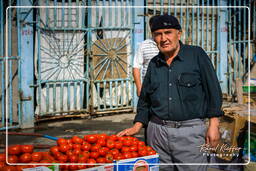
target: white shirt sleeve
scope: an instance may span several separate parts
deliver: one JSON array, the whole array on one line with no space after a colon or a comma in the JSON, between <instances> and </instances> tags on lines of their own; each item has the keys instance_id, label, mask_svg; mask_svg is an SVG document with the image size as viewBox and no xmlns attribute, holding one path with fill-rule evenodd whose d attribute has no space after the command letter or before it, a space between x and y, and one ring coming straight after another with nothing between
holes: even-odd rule
<instances>
[{"instance_id":1,"label":"white shirt sleeve","mask_svg":"<svg viewBox=\"0 0 256 171\"><path fill-rule=\"evenodd\" d=\"M137 68L141 69L143 65L143 54L142 47L142 43L140 43L138 48L135 54L133 61L133 68Z\"/></svg>"}]
</instances>

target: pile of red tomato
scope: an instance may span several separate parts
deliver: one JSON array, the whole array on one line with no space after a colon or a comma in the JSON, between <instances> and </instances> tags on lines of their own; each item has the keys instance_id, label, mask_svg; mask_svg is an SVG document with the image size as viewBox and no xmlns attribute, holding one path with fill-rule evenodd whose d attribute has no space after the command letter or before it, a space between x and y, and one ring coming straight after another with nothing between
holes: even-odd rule
<instances>
[{"instance_id":1,"label":"pile of red tomato","mask_svg":"<svg viewBox=\"0 0 256 171\"><path fill-rule=\"evenodd\" d=\"M70 139L59 138L57 141L57 145L52 147L46 152L34 152L34 148L33 145L13 145L8 147L8 162L11 163L87 163L84 165L61 165L59 170L77 170L98 166L100 162L100 164L111 163L115 160L120 160L124 159L140 157L144 156L153 155L157 153L150 147L145 145L144 141L140 141L136 138L131 136L117 137L116 135L98 134L92 134L90 135L86 135L82 138L77 136L74 136ZM5 163L5 154L0 154L0 167L15 167L13 166L7 166ZM30 167L39 167L37 166L30 165L26 166L16 166L16 170L21 170L21 168Z\"/></svg>"}]
</instances>

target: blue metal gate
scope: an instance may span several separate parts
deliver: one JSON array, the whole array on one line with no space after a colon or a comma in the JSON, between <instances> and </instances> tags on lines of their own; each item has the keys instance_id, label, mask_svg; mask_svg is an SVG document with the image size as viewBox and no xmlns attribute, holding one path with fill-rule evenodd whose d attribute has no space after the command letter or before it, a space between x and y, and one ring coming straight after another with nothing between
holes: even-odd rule
<instances>
[{"instance_id":1,"label":"blue metal gate","mask_svg":"<svg viewBox=\"0 0 256 171\"><path fill-rule=\"evenodd\" d=\"M64 116L68 114L75 114L88 113L93 114L127 110L132 111L132 101L133 83L131 75L131 66L130 64L132 52L132 35L133 25L132 8L126 6L132 6L132 1L89 1L57 1L45 0L40 2L39 6L46 6L46 8L39 8L37 15L37 36L38 66L35 67L37 80L36 87L37 102L36 115L38 119L48 116ZM124 6L120 8L109 7L112 6Z\"/></svg>"}]
</instances>

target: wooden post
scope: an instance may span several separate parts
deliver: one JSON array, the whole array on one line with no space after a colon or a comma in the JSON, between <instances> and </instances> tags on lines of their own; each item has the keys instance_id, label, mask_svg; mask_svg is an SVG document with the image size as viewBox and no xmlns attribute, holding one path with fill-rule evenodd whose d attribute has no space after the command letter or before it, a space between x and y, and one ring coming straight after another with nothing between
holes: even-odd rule
<instances>
[{"instance_id":1,"label":"wooden post","mask_svg":"<svg viewBox=\"0 0 256 171\"><path fill-rule=\"evenodd\" d=\"M240 78L236 78L236 88L237 96L238 104L243 104L243 92L242 87L243 83L242 85L242 80Z\"/></svg>"}]
</instances>

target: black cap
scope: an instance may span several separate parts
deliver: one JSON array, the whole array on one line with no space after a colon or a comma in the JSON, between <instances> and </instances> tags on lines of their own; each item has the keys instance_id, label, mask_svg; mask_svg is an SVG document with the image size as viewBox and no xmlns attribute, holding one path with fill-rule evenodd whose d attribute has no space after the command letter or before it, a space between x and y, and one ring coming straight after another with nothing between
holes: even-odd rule
<instances>
[{"instance_id":1,"label":"black cap","mask_svg":"<svg viewBox=\"0 0 256 171\"><path fill-rule=\"evenodd\" d=\"M158 16L154 16L150 18L150 24L151 32L154 32L155 30L162 29L167 29L171 28L179 30L181 30L181 26L180 26L179 22L176 17L169 15L156 15Z\"/></svg>"}]
</instances>

